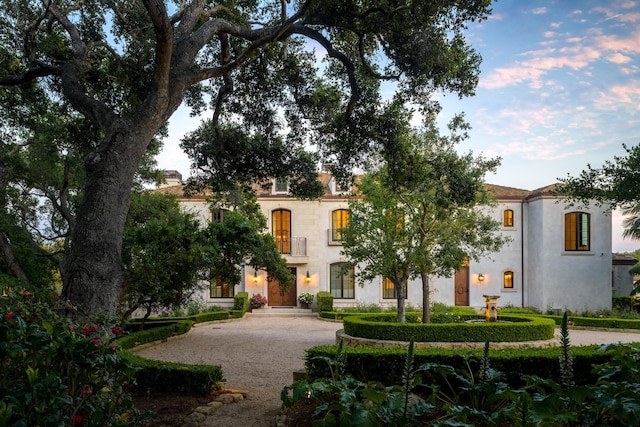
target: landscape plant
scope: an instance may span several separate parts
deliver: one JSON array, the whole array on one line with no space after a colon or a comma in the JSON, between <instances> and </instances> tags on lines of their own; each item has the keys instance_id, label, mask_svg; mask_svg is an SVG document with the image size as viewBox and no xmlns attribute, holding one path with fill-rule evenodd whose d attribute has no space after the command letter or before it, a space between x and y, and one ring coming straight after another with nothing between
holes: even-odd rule
<instances>
[{"instance_id":1,"label":"landscape plant","mask_svg":"<svg viewBox=\"0 0 640 427\"><path fill-rule=\"evenodd\" d=\"M152 414L141 414L135 407L126 389L135 383L136 368L120 355L114 339L124 332L112 322L83 324L75 323L59 313L71 311L75 308L66 303L56 304L50 300L51 295L33 293L16 289L0 299L0 426L116 426L139 425Z\"/></svg>"},{"instance_id":2,"label":"landscape plant","mask_svg":"<svg viewBox=\"0 0 640 427\"><path fill-rule=\"evenodd\" d=\"M268 302L266 297L259 293L257 294L253 294L250 299L250 307L253 309L260 308L267 304L267 302Z\"/></svg>"}]
</instances>

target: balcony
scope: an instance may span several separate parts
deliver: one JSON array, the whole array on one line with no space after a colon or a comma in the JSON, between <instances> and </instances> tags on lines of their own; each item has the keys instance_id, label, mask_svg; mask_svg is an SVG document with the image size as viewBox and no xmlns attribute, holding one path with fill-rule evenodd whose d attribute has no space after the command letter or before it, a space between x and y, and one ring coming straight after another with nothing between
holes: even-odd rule
<instances>
[{"instance_id":1,"label":"balcony","mask_svg":"<svg viewBox=\"0 0 640 427\"><path fill-rule=\"evenodd\" d=\"M292 257L307 257L307 237L278 238L276 235L276 243L278 250L279 254L286 255Z\"/></svg>"}]
</instances>

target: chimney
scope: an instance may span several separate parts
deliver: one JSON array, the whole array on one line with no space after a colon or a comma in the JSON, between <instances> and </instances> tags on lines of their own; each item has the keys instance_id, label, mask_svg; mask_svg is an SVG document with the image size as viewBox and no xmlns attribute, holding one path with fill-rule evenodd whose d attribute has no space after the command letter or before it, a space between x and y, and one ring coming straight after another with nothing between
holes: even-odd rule
<instances>
[{"instance_id":1,"label":"chimney","mask_svg":"<svg viewBox=\"0 0 640 427\"><path fill-rule=\"evenodd\" d=\"M160 184L158 188L162 188L180 185L182 184L182 175L176 170L164 170L163 172L166 182L167 183Z\"/></svg>"}]
</instances>

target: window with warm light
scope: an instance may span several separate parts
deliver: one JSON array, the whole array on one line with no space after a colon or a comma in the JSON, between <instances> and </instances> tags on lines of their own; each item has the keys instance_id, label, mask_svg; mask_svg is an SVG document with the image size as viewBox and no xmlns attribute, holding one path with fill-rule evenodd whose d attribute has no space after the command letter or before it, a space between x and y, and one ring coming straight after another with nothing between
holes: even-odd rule
<instances>
[{"instance_id":1,"label":"window with warm light","mask_svg":"<svg viewBox=\"0 0 640 427\"><path fill-rule=\"evenodd\" d=\"M503 287L506 289L513 289L514 287L514 275L513 271L505 271L503 274Z\"/></svg>"},{"instance_id":2,"label":"window with warm light","mask_svg":"<svg viewBox=\"0 0 640 427\"><path fill-rule=\"evenodd\" d=\"M234 286L230 285L221 279L216 277L210 284L210 298L230 298L234 296Z\"/></svg>"},{"instance_id":3,"label":"window with warm light","mask_svg":"<svg viewBox=\"0 0 640 427\"><path fill-rule=\"evenodd\" d=\"M347 263L334 263L330 265L330 292L334 298L355 298L355 288L354 269Z\"/></svg>"},{"instance_id":4,"label":"window with warm light","mask_svg":"<svg viewBox=\"0 0 640 427\"><path fill-rule=\"evenodd\" d=\"M397 294L396 289L392 281L389 279L385 277L383 281L383 299L397 299ZM408 294L407 290L407 286L405 283L404 290L404 297L406 300Z\"/></svg>"},{"instance_id":5,"label":"window with warm light","mask_svg":"<svg viewBox=\"0 0 640 427\"><path fill-rule=\"evenodd\" d=\"M279 209L272 212L272 228L279 254L291 254L291 211L284 209Z\"/></svg>"},{"instance_id":6,"label":"window with warm light","mask_svg":"<svg viewBox=\"0 0 640 427\"><path fill-rule=\"evenodd\" d=\"M590 214L583 212L572 212L565 215L564 225L565 227L565 251L590 251Z\"/></svg>"},{"instance_id":7,"label":"window with warm light","mask_svg":"<svg viewBox=\"0 0 640 427\"><path fill-rule=\"evenodd\" d=\"M503 213L503 226L508 227L513 227L514 223L514 211L510 209L506 209Z\"/></svg>"},{"instance_id":8,"label":"window with warm light","mask_svg":"<svg viewBox=\"0 0 640 427\"><path fill-rule=\"evenodd\" d=\"M342 240L343 231L348 225L349 215L349 211L346 209L339 209L332 211L332 219L331 240L334 242L338 242Z\"/></svg>"}]
</instances>

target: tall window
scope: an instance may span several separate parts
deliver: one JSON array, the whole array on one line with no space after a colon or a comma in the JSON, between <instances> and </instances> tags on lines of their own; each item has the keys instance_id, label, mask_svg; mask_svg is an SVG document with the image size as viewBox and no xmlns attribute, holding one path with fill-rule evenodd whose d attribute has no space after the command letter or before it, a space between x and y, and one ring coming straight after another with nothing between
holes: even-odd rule
<instances>
[{"instance_id":1,"label":"tall window","mask_svg":"<svg viewBox=\"0 0 640 427\"><path fill-rule=\"evenodd\" d=\"M513 271L505 271L503 275L503 287L506 289L513 289L514 287L514 275Z\"/></svg>"},{"instance_id":2,"label":"tall window","mask_svg":"<svg viewBox=\"0 0 640 427\"><path fill-rule=\"evenodd\" d=\"M215 278L210 284L210 298L229 298L234 296L234 286L230 285L219 278Z\"/></svg>"},{"instance_id":3,"label":"tall window","mask_svg":"<svg viewBox=\"0 0 640 427\"><path fill-rule=\"evenodd\" d=\"M580 212L574 212L565 214L565 251L590 251L590 216L588 213Z\"/></svg>"},{"instance_id":4,"label":"tall window","mask_svg":"<svg viewBox=\"0 0 640 427\"><path fill-rule=\"evenodd\" d=\"M347 263L335 263L330 265L330 292L334 298L354 298L355 281L354 278L354 269Z\"/></svg>"},{"instance_id":5,"label":"tall window","mask_svg":"<svg viewBox=\"0 0 640 427\"><path fill-rule=\"evenodd\" d=\"M229 210L226 209L212 209L212 222L223 222L224 220L225 212Z\"/></svg>"},{"instance_id":6,"label":"tall window","mask_svg":"<svg viewBox=\"0 0 640 427\"><path fill-rule=\"evenodd\" d=\"M397 299L397 293L394 285L392 281L389 279L385 277L383 281L383 299ZM405 283L404 290L404 297L406 300L407 296L407 287Z\"/></svg>"},{"instance_id":7,"label":"tall window","mask_svg":"<svg viewBox=\"0 0 640 427\"><path fill-rule=\"evenodd\" d=\"M343 230L347 227L348 223L349 215L349 211L345 209L340 209L332 211L332 229L331 231L332 241L342 241Z\"/></svg>"},{"instance_id":8,"label":"tall window","mask_svg":"<svg viewBox=\"0 0 640 427\"><path fill-rule=\"evenodd\" d=\"M503 226L508 227L513 227L514 223L513 217L514 213L512 209L506 209L503 213Z\"/></svg>"},{"instance_id":9,"label":"tall window","mask_svg":"<svg viewBox=\"0 0 640 427\"><path fill-rule=\"evenodd\" d=\"M272 212L272 226L273 234L275 238L278 250L280 254L291 254L291 211L283 209L279 209Z\"/></svg>"}]
</instances>

